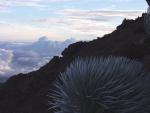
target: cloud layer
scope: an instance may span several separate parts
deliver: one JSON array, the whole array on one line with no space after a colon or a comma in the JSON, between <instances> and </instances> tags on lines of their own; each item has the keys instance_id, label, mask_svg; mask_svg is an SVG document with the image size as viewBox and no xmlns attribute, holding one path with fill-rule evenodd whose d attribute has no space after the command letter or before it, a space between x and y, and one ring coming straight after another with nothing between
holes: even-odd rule
<instances>
[{"instance_id":1,"label":"cloud layer","mask_svg":"<svg viewBox=\"0 0 150 113\"><path fill-rule=\"evenodd\" d=\"M135 19L138 15L139 17L143 11L144 13L144 7L146 10L146 2L139 0L82 0L0 0L0 40L10 41L15 40L19 41L22 40L35 40L35 38L44 35L50 37L55 37L56 39L52 38L52 40L63 40L67 37L74 37L81 40L88 40L103 36L103 35L111 32L115 29L117 25L119 25L124 18Z\"/></svg>"},{"instance_id":2,"label":"cloud layer","mask_svg":"<svg viewBox=\"0 0 150 113\"><path fill-rule=\"evenodd\" d=\"M10 65L12 61L13 54L11 50L0 49L0 74L4 74L6 71L10 70Z\"/></svg>"},{"instance_id":3,"label":"cloud layer","mask_svg":"<svg viewBox=\"0 0 150 113\"><path fill-rule=\"evenodd\" d=\"M141 15L143 11L139 10L104 10L100 9L94 10L90 10L72 9L63 9L65 10L57 11L57 14L60 16L56 18L44 18L33 20L34 23L39 24L45 26L50 26L54 27L57 26L57 29L62 29L60 30L66 33L66 34L75 36L80 39L92 39L103 35L111 32L115 29L118 24L118 22L119 20L121 24L121 21L125 18L130 19L134 19Z\"/></svg>"},{"instance_id":4,"label":"cloud layer","mask_svg":"<svg viewBox=\"0 0 150 113\"><path fill-rule=\"evenodd\" d=\"M0 42L0 79L5 77L6 78L15 74L22 73L26 73L31 71L36 70L48 62L49 62L52 57L56 55L60 55L64 48L76 41L73 39L69 39L65 41L61 42L57 41L51 41L47 39L49 38L43 37L37 41L33 43L20 43L4 42Z\"/></svg>"},{"instance_id":5,"label":"cloud layer","mask_svg":"<svg viewBox=\"0 0 150 113\"><path fill-rule=\"evenodd\" d=\"M71 0L0 0L0 6L1 8L8 7L6 8L11 7L15 7L16 6L21 7L19 6L23 7L21 6L28 7L47 7L45 6L49 3L58 2L64 2L73 1Z\"/></svg>"}]
</instances>

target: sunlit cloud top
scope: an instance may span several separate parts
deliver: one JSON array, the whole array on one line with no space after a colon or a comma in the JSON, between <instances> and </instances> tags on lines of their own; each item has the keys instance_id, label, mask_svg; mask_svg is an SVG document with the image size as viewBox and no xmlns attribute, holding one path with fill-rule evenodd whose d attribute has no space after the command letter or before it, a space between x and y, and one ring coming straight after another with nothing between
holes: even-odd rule
<instances>
[{"instance_id":1,"label":"sunlit cloud top","mask_svg":"<svg viewBox=\"0 0 150 113\"><path fill-rule=\"evenodd\" d=\"M42 36L46 36L53 40L64 40L71 37L75 38L79 40L86 40L93 39L97 37L103 36L104 34L112 32L121 22L124 18L133 19L139 16L144 12L145 12L148 6L144 0L88 0L0 0L0 41L32 41Z\"/></svg>"}]
</instances>

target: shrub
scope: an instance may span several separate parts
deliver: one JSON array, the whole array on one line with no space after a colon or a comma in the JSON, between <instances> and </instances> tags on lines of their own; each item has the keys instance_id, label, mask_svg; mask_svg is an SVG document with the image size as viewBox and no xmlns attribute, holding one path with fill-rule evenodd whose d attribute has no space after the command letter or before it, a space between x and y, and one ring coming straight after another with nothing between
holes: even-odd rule
<instances>
[{"instance_id":1,"label":"shrub","mask_svg":"<svg viewBox=\"0 0 150 113\"><path fill-rule=\"evenodd\" d=\"M145 92L144 79L148 73L144 70L144 66L139 62L120 57L118 58L114 57L104 58L96 58L88 57L86 58L78 58L67 68L66 72L62 73L54 83L54 88L49 95L52 99L48 104L52 107L49 109L53 109L55 113L135 113L148 113L149 106L147 103L148 99L149 99Z\"/></svg>"}]
</instances>

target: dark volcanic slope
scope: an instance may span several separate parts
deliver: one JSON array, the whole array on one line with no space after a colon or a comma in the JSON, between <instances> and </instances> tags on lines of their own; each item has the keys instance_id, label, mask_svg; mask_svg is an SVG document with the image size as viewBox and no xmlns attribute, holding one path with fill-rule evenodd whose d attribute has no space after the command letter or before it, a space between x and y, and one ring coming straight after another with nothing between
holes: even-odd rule
<instances>
[{"instance_id":1,"label":"dark volcanic slope","mask_svg":"<svg viewBox=\"0 0 150 113\"><path fill-rule=\"evenodd\" d=\"M118 26L116 31L110 34L106 35L102 38L99 38L95 40L88 42L78 42L69 46L69 47L62 52L63 57L54 57L50 62L40 69L38 71L32 72L28 74L21 74L10 78L4 85L0 87L0 113L53 113L49 111L48 112L47 101L47 92L51 85L52 81L54 81L57 76L59 73L64 71L67 65L77 56L107 56L111 55L120 56L125 56L131 58L137 59L142 62L144 62L147 68L150 69L150 36L149 36L144 32L143 23L143 17L141 17L134 20L124 20L122 24L123 25Z\"/></svg>"}]
</instances>

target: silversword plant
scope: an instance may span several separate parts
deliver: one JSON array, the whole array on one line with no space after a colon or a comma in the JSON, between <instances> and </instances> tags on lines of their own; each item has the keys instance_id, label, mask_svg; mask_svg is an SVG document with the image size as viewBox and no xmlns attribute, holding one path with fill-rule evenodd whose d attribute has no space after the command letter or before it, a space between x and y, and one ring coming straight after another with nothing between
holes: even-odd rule
<instances>
[{"instance_id":1,"label":"silversword plant","mask_svg":"<svg viewBox=\"0 0 150 113\"><path fill-rule=\"evenodd\" d=\"M144 66L139 62L120 57L98 58L86 57L88 58L78 58L67 68L66 72L62 73L54 83L54 89L50 91L49 96L52 99L49 101L50 109L54 109L54 113L135 113L149 113L149 97L146 92L145 81L145 77L148 77L149 74L144 70Z\"/></svg>"}]
</instances>

